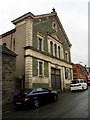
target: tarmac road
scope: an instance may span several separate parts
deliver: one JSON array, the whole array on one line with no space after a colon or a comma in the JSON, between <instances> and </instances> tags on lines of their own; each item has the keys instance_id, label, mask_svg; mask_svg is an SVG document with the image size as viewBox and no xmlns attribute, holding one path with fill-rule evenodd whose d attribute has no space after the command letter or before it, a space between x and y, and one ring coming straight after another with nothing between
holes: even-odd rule
<instances>
[{"instance_id":1,"label":"tarmac road","mask_svg":"<svg viewBox=\"0 0 90 120\"><path fill-rule=\"evenodd\" d=\"M29 108L31 109L21 110L17 110L17 109L10 111L7 112L2 114L2 117L5 118L9 118L11 120L10 118L12 118L12 119L13 120L13 118L18 118L22 118L22 120L25 118L88 118L88 90L84 90L86 91L82 91L72 92L71 91L63 92L59 93L59 96L58 101L43 105L36 109L33 109Z\"/></svg>"}]
</instances>

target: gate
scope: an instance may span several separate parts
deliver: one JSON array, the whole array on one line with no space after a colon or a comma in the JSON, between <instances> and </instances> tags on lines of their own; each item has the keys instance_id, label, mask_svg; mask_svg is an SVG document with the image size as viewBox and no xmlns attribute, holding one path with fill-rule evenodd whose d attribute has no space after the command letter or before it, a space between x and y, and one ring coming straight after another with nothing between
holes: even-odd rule
<instances>
[{"instance_id":1,"label":"gate","mask_svg":"<svg viewBox=\"0 0 90 120\"><path fill-rule=\"evenodd\" d=\"M51 87L54 89L61 89L61 80L60 69L51 68Z\"/></svg>"}]
</instances>

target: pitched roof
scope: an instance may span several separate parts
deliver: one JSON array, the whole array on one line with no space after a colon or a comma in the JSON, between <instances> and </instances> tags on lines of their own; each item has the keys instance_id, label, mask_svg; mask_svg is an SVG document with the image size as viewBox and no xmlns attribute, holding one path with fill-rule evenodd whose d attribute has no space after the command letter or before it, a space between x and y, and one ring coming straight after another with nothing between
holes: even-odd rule
<instances>
[{"instance_id":1,"label":"pitched roof","mask_svg":"<svg viewBox=\"0 0 90 120\"><path fill-rule=\"evenodd\" d=\"M2 45L2 47L0 44L0 53L5 54L16 57L17 55L17 54L6 47L7 46Z\"/></svg>"},{"instance_id":2,"label":"pitched roof","mask_svg":"<svg viewBox=\"0 0 90 120\"><path fill-rule=\"evenodd\" d=\"M12 21L11 22L16 25L17 23L24 20L28 18L31 18L33 20L42 18L51 16L55 16L58 23L60 27L61 28L65 38L66 39L68 44L70 45L68 46L72 46L72 45L69 40L65 31L63 27L57 14L57 13L53 7L52 11L53 10L51 13L39 15L35 15L30 12L27 13L19 17ZM15 30L14 28L13 30L12 29L10 33L10 31L6 33L1 36L0 37L0 38L4 37L12 32L12 31L16 31Z\"/></svg>"},{"instance_id":3,"label":"pitched roof","mask_svg":"<svg viewBox=\"0 0 90 120\"><path fill-rule=\"evenodd\" d=\"M16 32L16 29L13 29L9 31L1 35L0 34L0 39L9 35Z\"/></svg>"}]
</instances>

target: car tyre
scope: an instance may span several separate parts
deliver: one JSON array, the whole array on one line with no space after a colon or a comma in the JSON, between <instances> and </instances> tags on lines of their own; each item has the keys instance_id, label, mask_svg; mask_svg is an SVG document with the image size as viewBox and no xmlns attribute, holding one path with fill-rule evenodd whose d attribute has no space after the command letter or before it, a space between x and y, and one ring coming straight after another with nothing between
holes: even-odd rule
<instances>
[{"instance_id":1,"label":"car tyre","mask_svg":"<svg viewBox=\"0 0 90 120\"><path fill-rule=\"evenodd\" d=\"M38 99L35 99L34 102L34 108L38 108L40 104Z\"/></svg>"}]
</instances>

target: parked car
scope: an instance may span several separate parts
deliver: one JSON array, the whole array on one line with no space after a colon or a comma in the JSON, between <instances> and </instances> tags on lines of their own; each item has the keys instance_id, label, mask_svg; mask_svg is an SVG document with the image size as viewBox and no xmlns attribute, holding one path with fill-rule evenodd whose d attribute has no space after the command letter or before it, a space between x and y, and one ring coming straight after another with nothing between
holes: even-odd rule
<instances>
[{"instance_id":1,"label":"parked car","mask_svg":"<svg viewBox=\"0 0 90 120\"><path fill-rule=\"evenodd\" d=\"M83 90L87 89L87 83L85 83L83 79L75 79L73 80L72 80L70 84L71 90L71 91L76 90Z\"/></svg>"},{"instance_id":2,"label":"parked car","mask_svg":"<svg viewBox=\"0 0 90 120\"><path fill-rule=\"evenodd\" d=\"M20 94L14 96L14 105L19 106L17 107L24 106L30 106L28 105L35 107L35 108L39 107L40 104L46 102L52 101L56 101L58 97L58 95L56 91L53 91L46 88L36 88L34 89L30 89L22 91Z\"/></svg>"}]
</instances>

